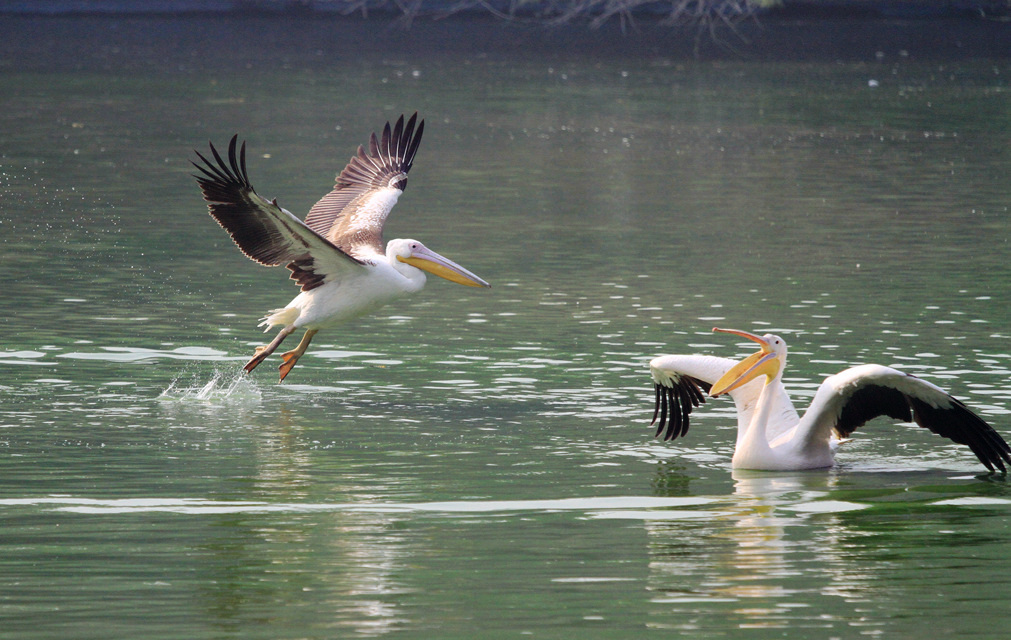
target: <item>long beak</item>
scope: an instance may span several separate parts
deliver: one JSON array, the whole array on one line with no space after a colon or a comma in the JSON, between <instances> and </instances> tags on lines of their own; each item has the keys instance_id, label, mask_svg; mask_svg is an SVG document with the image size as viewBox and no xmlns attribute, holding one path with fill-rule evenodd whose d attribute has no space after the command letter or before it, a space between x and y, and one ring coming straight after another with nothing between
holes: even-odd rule
<instances>
[{"instance_id":1,"label":"long beak","mask_svg":"<svg viewBox=\"0 0 1011 640\"><path fill-rule=\"evenodd\" d=\"M491 287L489 283L452 261L425 247L420 247L414 251L412 256L406 258L397 256L398 260L448 280L462 285L474 287Z\"/></svg>"},{"instance_id":2,"label":"long beak","mask_svg":"<svg viewBox=\"0 0 1011 640\"><path fill-rule=\"evenodd\" d=\"M759 343L762 347L759 351L739 362L729 370L711 387L710 392L711 397L717 397L736 389L761 375L767 375L767 382L772 380L778 374L781 362L766 340L760 336L743 331L737 330L714 328L713 331L734 334Z\"/></svg>"}]
</instances>

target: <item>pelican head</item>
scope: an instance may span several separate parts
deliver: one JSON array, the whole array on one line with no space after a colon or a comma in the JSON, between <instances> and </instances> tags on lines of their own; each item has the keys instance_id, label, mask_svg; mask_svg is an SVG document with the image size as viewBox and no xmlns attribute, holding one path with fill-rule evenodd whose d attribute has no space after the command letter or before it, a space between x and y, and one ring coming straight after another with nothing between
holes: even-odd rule
<instances>
[{"instance_id":1,"label":"pelican head","mask_svg":"<svg viewBox=\"0 0 1011 640\"><path fill-rule=\"evenodd\" d=\"M766 385L775 379L782 371L785 366L787 350L785 341L779 336L772 334L766 334L762 336L739 330L716 328L712 331L737 335L759 343L761 350L744 359L731 368L711 387L710 394L714 398L732 391L756 378L761 375L766 375Z\"/></svg>"},{"instance_id":2,"label":"pelican head","mask_svg":"<svg viewBox=\"0 0 1011 640\"><path fill-rule=\"evenodd\" d=\"M419 241L411 239L397 239L389 242L387 248L387 255L395 268L399 262L409 265L456 283L473 287L490 287L489 283L452 261L429 249Z\"/></svg>"}]
</instances>

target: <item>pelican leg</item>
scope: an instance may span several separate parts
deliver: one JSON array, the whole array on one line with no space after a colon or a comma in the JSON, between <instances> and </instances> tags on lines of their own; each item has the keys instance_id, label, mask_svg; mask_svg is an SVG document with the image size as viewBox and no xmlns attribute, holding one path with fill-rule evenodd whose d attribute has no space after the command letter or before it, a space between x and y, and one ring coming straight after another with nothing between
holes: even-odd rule
<instances>
[{"instance_id":1,"label":"pelican leg","mask_svg":"<svg viewBox=\"0 0 1011 640\"><path fill-rule=\"evenodd\" d=\"M282 354L283 363L279 366L280 376L279 382L283 380L295 365L298 360L305 352L314 336L318 330L310 329L306 331L298 345L294 350Z\"/></svg>"},{"instance_id":2,"label":"pelican leg","mask_svg":"<svg viewBox=\"0 0 1011 640\"><path fill-rule=\"evenodd\" d=\"M294 331L296 327L293 325L288 325L282 329L274 339L267 345L255 348L255 356L244 365L244 371L248 373L254 369L265 359L274 352L284 339Z\"/></svg>"}]
</instances>

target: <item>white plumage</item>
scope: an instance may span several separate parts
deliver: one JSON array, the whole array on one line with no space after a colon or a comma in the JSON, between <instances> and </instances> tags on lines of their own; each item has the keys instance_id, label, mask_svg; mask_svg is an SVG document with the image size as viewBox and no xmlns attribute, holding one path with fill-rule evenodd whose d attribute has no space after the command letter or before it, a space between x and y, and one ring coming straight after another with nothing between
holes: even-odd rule
<instances>
[{"instance_id":1,"label":"white plumage","mask_svg":"<svg viewBox=\"0 0 1011 640\"><path fill-rule=\"evenodd\" d=\"M761 336L737 330L713 329L741 336L759 343L762 350L739 362L723 358L693 355L671 355L654 358L649 365L655 386L654 424L660 419L656 435L670 441L687 433L691 411L705 402L704 391L715 397L729 393L737 408L738 432L732 466L738 469L771 470L797 470L833 466L836 444L871 419L882 416L915 423L957 443L966 444L988 469L1006 471L1005 463L1011 464L1011 449L996 431L961 402L936 385L892 368L873 364L853 367L827 378L820 386L808 410L799 418L782 382L787 352L785 340L771 333Z\"/></svg>"},{"instance_id":2,"label":"white plumage","mask_svg":"<svg viewBox=\"0 0 1011 640\"><path fill-rule=\"evenodd\" d=\"M402 115L393 128L387 121L380 140L373 132L367 153L362 145L336 179L334 189L313 205L304 222L277 204L258 196L247 177L244 142L237 153L237 135L230 140L227 162L211 144L212 162L197 152L202 164L193 163L202 174L196 177L212 215L246 256L267 267L284 264L303 291L283 308L271 311L259 325L283 327L271 343L259 348L243 369L249 373L297 329L306 329L297 349L281 355L280 380L284 380L318 331L373 312L394 299L419 291L426 285L425 271L466 286L487 287L489 283L413 239L392 239L384 249L382 234L385 221L406 187L408 175L423 134L424 121L418 123L416 113L405 123Z\"/></svg>"}]
</instances>

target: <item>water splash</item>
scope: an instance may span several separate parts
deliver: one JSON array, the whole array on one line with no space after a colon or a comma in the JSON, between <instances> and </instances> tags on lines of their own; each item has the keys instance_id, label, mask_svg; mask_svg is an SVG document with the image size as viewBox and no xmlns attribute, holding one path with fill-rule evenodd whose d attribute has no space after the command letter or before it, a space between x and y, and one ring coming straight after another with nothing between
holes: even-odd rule
<instances>
[{"instance_id":1,"label":"water splash","mask_svg":"<svg viewBox=\"0 0 1011 640\"><path fill-rule=\"evenodd\" d=\"M195 378L183 383L178 376L157 398L162 401L186 404L197 402L209 405L222 404L236 404L259 403L262 397L262 393L254 381L242 371L230 371L224 372L216 370L210 381L203 383Z\"/></svg>"}]
</instances>

